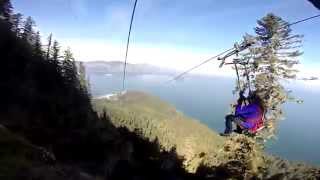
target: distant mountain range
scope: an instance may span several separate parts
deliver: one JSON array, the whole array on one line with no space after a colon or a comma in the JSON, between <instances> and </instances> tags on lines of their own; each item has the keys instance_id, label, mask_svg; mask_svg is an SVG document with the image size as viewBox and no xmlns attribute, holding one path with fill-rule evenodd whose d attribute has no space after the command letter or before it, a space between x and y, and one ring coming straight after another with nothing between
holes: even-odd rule
<instances>
[{"instance_id":1,"label":"distant mountain range","mask_svg":"<svg viewBox=\"0 0 320 180\"><path fill-rule=\"evenodd\" d=\"M124 66L124 62L118 61L93 61L89 62L84 62L84 64L86 68L87 73L100 74L111 74L113 75L118 74L122 74L123 72ZM135 64L127 63L127 68L126 68L128 76L129 75L144 75L148 74L161 75L173 75L177 74L177 71L171 69L163 68L147 64Z\"/></svg>"}]
</instances>

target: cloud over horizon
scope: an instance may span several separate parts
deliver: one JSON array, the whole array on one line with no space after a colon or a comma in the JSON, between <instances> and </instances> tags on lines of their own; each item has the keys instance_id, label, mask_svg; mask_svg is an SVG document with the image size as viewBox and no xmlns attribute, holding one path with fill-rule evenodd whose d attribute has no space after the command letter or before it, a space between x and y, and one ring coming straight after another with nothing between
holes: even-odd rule
<instances>
[{"instance_id":1,"label":"cloud over horizon","mask_svg":"<svg viewBox=\"0 0 320 180\"><path fill-rule=\"evenodd\" d=\"M185 70L220 52L230 48L235 41L240 41L243 34L247 32L251 33L257 19L269 12L273 12L291 22L301 18L307 17L320 12L307 1L295 0L290 1L290 7L287 2L272 0L267 3L261 1L251 0L239 1L235 0L219 1L205 0L201 1L185 0L146 0L138 2L136 14L133 27L131 43L129 51L128 61L132 63L144 63L181 70ZM21 12L34 18L43 35L43 43L51 32L64 48L69 46L77 59L82 61L101 60L116 60L123 61L128 28L134 0L98 0L94 1L86 0L55 0L51 1L35 0L25 1L13 0L14 5ZM320 64L317 60L317 46L320 41L320 33L317 29L320 20L315 20L294 27L294 33L304 34L305 38L303 50L304 54L301 62L304 66L301 71L302 75L318 74L317 68ZM230 69L217 69L218 62L213 61L195 71L195 73L210 74L233 74Z\"/></svg>"}]
</instances>

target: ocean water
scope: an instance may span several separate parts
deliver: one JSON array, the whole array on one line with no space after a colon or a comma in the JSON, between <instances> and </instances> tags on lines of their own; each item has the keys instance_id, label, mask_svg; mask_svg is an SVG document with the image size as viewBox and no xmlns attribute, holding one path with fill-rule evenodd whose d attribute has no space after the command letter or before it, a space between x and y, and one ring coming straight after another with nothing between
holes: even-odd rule
<instances>
[{"instance_id":1,"label":"ocean water","mask_svg":"<svg viewBox=\"0 0 320 180\"><path fill-rule=\"evenodd\" d=\"M223 77L190 76L173 83L164 83L170 78L166 76L143 75L141 76L132 76L127 78L126 85L127 89L132 90L141 90L153 94L174 105L178 110L191 117L198 119L209 127L218 132L222 132L224 128L224 117L230 110L230 104L237 98L232 92L236 79ZM293 90L295 96L304 99L304 104L298 104L290 102L284 106L285 114L285 119L280 122L277 135L278 139L273 141L268 142L266 151L271 154L276 155L291 160L308 162L316 165L320 165L320 135L319 131L320 125L320 116L318 112L320 105L320 91L311 91L298 85L293 84L289 84L290 89ZM122 89L122 77L118 76L113 76L90 74L91 91L93 96L100 96L119 91Z\"/></svg>"}]
</instances>

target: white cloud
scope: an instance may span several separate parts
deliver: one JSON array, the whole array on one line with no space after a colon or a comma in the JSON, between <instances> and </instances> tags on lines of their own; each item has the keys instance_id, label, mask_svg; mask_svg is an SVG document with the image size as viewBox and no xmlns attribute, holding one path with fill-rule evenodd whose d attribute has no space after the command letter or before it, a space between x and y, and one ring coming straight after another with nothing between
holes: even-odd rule
<instances>
[{"instance_id":1,"label":"white cloud","mask_svg":"<svg viewBox=\"0 0 320 180\"><path fill-rule=\"evenodd\" d=\"M199 64L210 57L215 55L217 53L215 51L211 52L201 52L201 50L194 49L178 48L170 45L160 44L162 45L146 44L147 43L142 44L132 43L129 50L128 57L128 62L133 63L144 63L164 67L170 68L182 71ZM97 60L114 61L123 61L125 54L125 43L107 42L88 39L60 39L62 45L66 47L70 47L74 53L76 59L83 61L93 61ZM202 74L209 74L229 76L233 76L234 72L230 68L226 67L222 68L218 68L220 62L214 60L191 72Z\"/></svg>"},{"instance_id":2,"label":"white cloud","mask_svg":"<svg viewBox=\"0 0 320 180\"><path fill-rule=\"evenodd\" d=\"M133 63L143 63L184 71L192 67L217 54L220 50L209 52L194 48L188 48L175 46L168 44L136 43L132 42L129 49L128 58L128 62ZM92 39L59 39L64 47L71 47L77 60L85 61L93 61L97 60L114 61L124 61L125 51L126 46L125 42L120 43L118 42L107 41ZM226 76L235 76L235 73L230 66L225 66L222 68L218 68L220 62L216 60L212 60L212 61L192 71L192 73L203 74ZM314 77L320 77L319 66L308 66L301 64L295 68L299 69L298 79ZM304 81L303 83L309 86L316 87L320 86L320 81Z\"/></svg>"}]
</instances>

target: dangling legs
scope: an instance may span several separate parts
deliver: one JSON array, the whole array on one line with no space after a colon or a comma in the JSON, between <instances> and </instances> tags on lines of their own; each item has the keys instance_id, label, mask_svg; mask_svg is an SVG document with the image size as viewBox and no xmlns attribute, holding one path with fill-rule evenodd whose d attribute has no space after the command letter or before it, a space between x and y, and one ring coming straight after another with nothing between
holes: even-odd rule
<instances>
[{"instance_id":1,"label":"dangling legs","mask_svg":"<svg viewBox=\"0 0 320 180\"><path fill-rule=\"evenodd\" d=\"M241 126L242 122L243 124L244 119L240 117L235 117L233 121L236 125L236 130L234 132L241 134L242 134L243 130L243 128Z\"/></svg>"},{"instance_id":2,"label":"dangling legs","mask_svg":"<svg viewBox=\"0 0 320 180\"><path fill-rule=\"evenodd\" d=\"M225 129L224 134L231 134L233 129L233 125L232 122L234 121L235 117L234 115L227 115L225 118Z\"/></svg>"},{"instance_id":3,"label":"dangling legs","mask_svg":"<svg viewBox=\"0 0 320 180\"><path fill-rule=\"evenodd\" d=\"M235 132L240 133L242 133L242 127L241 129L240 125L243 120L242 118L234 116L235 115L227 115L225 118L225 129L224 133L220 134L223 135L230 135L233 131L233 121L237 126L237 130L236 128Z\"/></svg>"}]
</instances>

